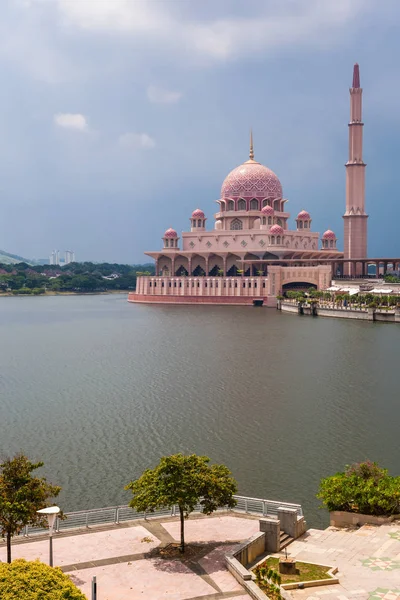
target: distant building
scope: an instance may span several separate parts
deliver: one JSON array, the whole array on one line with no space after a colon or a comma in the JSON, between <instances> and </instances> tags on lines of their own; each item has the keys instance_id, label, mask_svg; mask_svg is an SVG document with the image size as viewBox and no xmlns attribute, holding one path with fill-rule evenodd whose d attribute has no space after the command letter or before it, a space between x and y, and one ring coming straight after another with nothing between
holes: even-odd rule
<instances>
[{"instance_id":1,"label":"distant building","mask_svg":"<svg viewBox=\"0 0 400 600\"><path fill-rule=\"evenodd\" d=\"M60 265L60 254L58 250L53 250L53 251L50 255L49 260L49 264L52 265Z\"/></svg>"},{"instance_id":2,"label":"distant building","mask_svg":"<svg viewBox=\"0 0 400 600\"><path fill-rule=\"evenodd\" d=\"M75 255L74 251L67 250L65 251L65 255L64 264L66 265L70 263L75 262Z\"/></svg>"}]
</instances>

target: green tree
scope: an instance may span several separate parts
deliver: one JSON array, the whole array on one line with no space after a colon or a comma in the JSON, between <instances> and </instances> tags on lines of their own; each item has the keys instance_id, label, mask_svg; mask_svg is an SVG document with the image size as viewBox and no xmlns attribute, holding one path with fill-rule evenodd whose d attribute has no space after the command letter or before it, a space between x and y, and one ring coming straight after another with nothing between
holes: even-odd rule
<instances>
[{"instance_id":1,"label":"green tree","mask_svg":"<svg viewBox=\"0 0 400 600\"><path fill-rule=\"evenodd\" d=\"M203 513L209 515L220 507L233 507L237 504L233 496L237 490L237 485L229 469L223 465L209 465L210 460L207 456L187 455L178 454L162 457L159 464L156 468L144 471L140 478L128 484L125 489L132 491L133 497L129 505L140 512L154 512L156 509L178 505L180 514L181 534L180 552L185 551L184 530L184 521L195 508L197 504L201 504Z\"/></svg>"},{"instance_id":2,"label":"green tree","mask_svg":"<svg viewBox=\"0 0 400 600\"><path fill-rule=\"evenodd\" d=\"M330 511L339 510L371 515L388 515L400 512L400 477L393 477L389 475L387 470L379 467L375 462L367 461L351 465L343 472L339 472L332 476L321 480L319 492L316 496L322 500L324 506Z\"/></svg>"},{"instance_id":3,"label":"green tree","mask_svg":"<svg viewBox=\"0 0 400 600\"><path fill-rule=\"evenodd\" d=\"M18 454L11 458L7 458L0 466L0 521L1 535L7 539L7 561L11 563L11 540L14 535L19 533L26 525L39 525L46 526L47 521L45 517L38 515L36 511L48 506L48 500L58 495L62 488L49 484L45 478L39 478L32 475L33 471L43 466L43 462L32 463L24 454Z\"/></svg>"},{"instance_id":4,"label":"green tree","mask_svg":"<svg viewBox=\"0 0 400 600\"><path fill-rule=\"evenodd\" d=\"M3 563L0 564L0 598L3 600L31 600L45 598L48 600L58 600L62 599L75 600L87 600L85 595L74 585L69 576L64 574L60 568L54 568L42 563L38 560L34 561L27 561L23 559L16 559L11 564Z\"/></svg>"}]
</instances>

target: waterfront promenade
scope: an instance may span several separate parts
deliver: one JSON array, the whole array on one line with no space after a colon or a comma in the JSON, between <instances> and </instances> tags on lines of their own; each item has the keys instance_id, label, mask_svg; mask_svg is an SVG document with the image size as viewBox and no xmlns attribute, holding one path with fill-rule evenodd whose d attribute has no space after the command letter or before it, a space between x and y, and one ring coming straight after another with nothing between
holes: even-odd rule
<instances>
[{"instance_id":1,"label":"waterfront promenade","mask_svg":"<svg viewBox=\"0 0 400 600\"><path fill-rule=\"evenodd\" d=\"M91 582L94 575L97 579L99 600L161 600L167 598L175 600L246 600L250 598L226 567L225 556L239 543L259 532L259 516L235 513L217 513L208 517L196 514L187 520L185 526L187 543L197 549L196 553L189 552L186 558L163 558L157 552L170 543L178 541L180 524L177 517L162 517L65 532L57 534L54 540L54 563L70 575L77 586L90 598ZM358 529L338 529L331 527L324 530L311 529L287 548L288 554L298 560L338 566L339 584L294 590L285 593L293 600L400 600L400 522L379 526L365 525ZM13 558L39 559L46 563L48 558L48 535L44 534L13 541ZM0 560L4 561L6 557L5 543L0 543Z\"/></svg>"}]
</instances>

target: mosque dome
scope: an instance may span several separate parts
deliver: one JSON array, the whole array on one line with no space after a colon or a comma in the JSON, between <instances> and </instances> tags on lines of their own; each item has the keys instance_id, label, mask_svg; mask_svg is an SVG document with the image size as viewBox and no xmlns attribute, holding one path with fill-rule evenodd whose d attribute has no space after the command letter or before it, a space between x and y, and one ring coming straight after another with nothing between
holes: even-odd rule
<instances>
[{"instance_id":1,"label":"mosque dome","mask_svg":"<svg viewBox=\"0 0 400 600\"><path fill-rule=\"evenodd\" d=\"M334 232L328 229L329 230L325 231L322 237L322 239L335 240L336 238L336 236Z\"/></svg>"},{"instance_id":2,"label":"mosque dome","mask_svg":"<svg viewBox=\"0 0 400 600\"><path fill-rule=\"evenodd\" d=\"M222 185L221 194L221 198L250 198L263 199L267 198L274 199L282 197L282 186L276 174L271 170L265 166L251 159L232 170L225 179Z\"/></svg>"},{"instance_id":3,"label":"mosque dome","mask_svg":"<svg viewBox=\"0 0 400 600\"><path fill-rule=\"evenodd\" d=\"M174 229L170 228L165 231L164 236L166 238L176 238L178 237L177 233Z\"/></svg>"},{"instance_id":4,"label":"mosque dome","mask_svg":"<svg viewBox=\"0 0 400 600\"><path fill-rule=\"evenodd\" d=\"M280 226L275 224L275 225L272 226L270 230L270 233L274 235L283 235L284 233L284 229Z\"/></svg>"},{"instance_id":5,"label":"mosque dome","mask_svg":"<svg viewBox=\"0 0 400 600\"><path fill-rule=\"evenodd\" d=\"M264 206L261 210L262 215L271 216L274 214L274 210L271 206L267 205L268 206Z\"/></svg>"},{"instance_id":6,"label":"mosque dome","mask_svg":"<svg viewBox=\"0 0 400 600\"><path fill-rule=\"evenodd\" d=\"M205 217L205 216L204 212L200 209L198 209L198 208L194 210L192 214L192 218L200 218L204 219Z\"/></svg>"},{"instance_id":7,"label":"mosque dome","mask_svg":"<svg viewBox=\"0 0 400 600\"><path fill-rule=\"evenodd\" d=\"M311 218L309 213L307 211L303 210L298 214L297 219L300 220L309 220Z\"/></svg>"}]
</instances>

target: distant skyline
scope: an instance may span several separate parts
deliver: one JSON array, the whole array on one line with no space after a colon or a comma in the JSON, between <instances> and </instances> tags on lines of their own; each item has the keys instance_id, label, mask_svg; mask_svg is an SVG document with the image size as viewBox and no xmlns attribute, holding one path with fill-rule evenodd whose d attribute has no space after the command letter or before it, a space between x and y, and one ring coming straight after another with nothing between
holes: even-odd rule
<instances>
[{"instance_id":1,"label":"distant skyline","mask_svg":"<svg viewBox=\"0 0 400 600\"><path fill-rule=\"evenodd\" d=\"M278 173L293 227L295 217L302 208L311 212L313 231L335 230L343 250L343 215L345 208L345 166L348 150L349 93L354 62L359 62L364 105L364 159L366 163L366 209L369 217L369 256L400 255L397 227L398 191L397 164L400 152L400 81L398 29L400 6L396 0L335 0L205 0L201 2L136 0L3 0L0 7L0 70L2 91L0 98L0 249L31 258L48 256L50 247L73 247L80 260L132 263L148 262L143 251L161 248L161 236L170 225L180 232L188 229L191 211L199 206L206 214L211 228L222 181L231 170L247 159L249 129L253 128L256 159Z\"/></svg>"}]
</instances>

